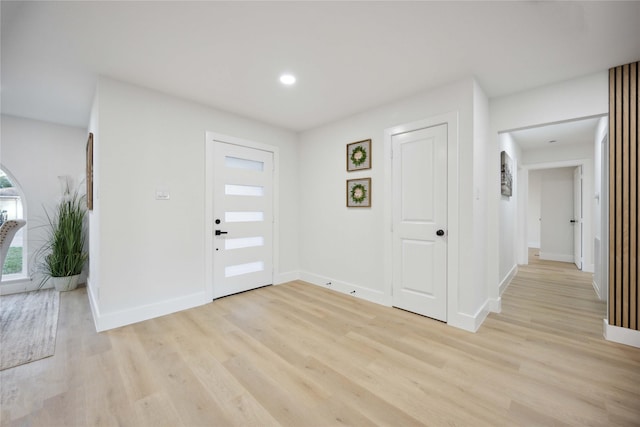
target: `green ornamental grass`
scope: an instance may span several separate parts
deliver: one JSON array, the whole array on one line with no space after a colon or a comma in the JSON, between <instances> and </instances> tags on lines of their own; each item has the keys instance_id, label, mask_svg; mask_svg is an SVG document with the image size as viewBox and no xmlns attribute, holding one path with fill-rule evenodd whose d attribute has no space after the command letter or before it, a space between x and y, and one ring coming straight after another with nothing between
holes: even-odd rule
<instances>
[{"instance_id":1,"label":"green ornamental grass","mask_svg":"<svg viewBox=\"0 0 640 427\"><path fill-rule=\"evenodd\" d=\"M84 220L86 213L84 201L84 196L80 196L76 193L66 194L57 206L57 210L51 215L45 210L49 227L45 245L40 249L42 264L42 271L45 276L42 284L50 277L64 277L76 275L81 273L88 256L85 250L85 237Z\"/></svg>"}]
</instances>

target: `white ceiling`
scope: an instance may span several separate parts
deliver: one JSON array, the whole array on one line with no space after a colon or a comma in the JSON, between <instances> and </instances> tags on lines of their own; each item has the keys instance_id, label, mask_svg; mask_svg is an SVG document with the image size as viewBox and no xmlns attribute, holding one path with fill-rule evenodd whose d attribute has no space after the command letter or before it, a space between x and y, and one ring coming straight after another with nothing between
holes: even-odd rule
<instances>
[{"instance_id":1,"label":"white ceiling","mask_svg":"<svg viewBox=\"0 0 640 427\"><path fill-rule=\"evenodd\" d=\"M161 91L292 130L306 130L407 96L414 93L473 75L491 98L600 71L640 59L640 2L362 2L207 2L174 2L166 1L110 2L93 1L75 2L1 1L1 101L2 113L77 126L86 127L97 76L104 75ZM284 71L294 72L299 82L292 87L282 87L277 78Z\"/></svg>"},{"instance_id":2,"label":"white ceiling","mask_svg":"<svg viewBox=\"0 0 640 427\"><path fill-rule=\"evenodd\" d=\"M524 151L535 149L544 148L551 146L556 147L566 145L575 145L580 144L593 145L597 126L600 117L571 121L509 132L514 140L520 147Z\"/></svg>"}]
</instances>

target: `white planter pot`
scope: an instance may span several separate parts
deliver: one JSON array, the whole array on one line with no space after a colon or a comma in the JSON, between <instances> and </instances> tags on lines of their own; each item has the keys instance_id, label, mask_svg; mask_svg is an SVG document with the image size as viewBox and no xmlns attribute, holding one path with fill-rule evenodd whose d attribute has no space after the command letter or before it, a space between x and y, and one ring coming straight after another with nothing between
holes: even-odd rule
<instances>
[{"instance_id":1,"label":"white planter pot","mask_svg":"<svg viewBox=\"0 0 640 427\"><path fill-rule=\"evenodd\" d=\"M57 291L68 291L76 289L80 275L72 275L74 276L60 277L51 277L52 282L54 286Z\"/></svg>"}]
</instances>

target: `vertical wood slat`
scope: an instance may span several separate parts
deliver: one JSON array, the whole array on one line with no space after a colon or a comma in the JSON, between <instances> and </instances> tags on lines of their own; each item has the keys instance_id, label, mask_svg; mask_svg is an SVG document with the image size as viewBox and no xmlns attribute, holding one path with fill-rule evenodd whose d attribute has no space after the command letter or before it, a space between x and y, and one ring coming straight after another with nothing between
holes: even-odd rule
<instances>
[{"instance_id":1,"label":"vertical wood slat","mask_svg":"<svg viewBox=\"0 0 640 427\"><path fill-rule=\"evenodd\" d=\"M630 293L629 284L629 234L630 230L629 223L629 185L630 181L629 168L630 161L629 126L629 64L622 66L622 79L621 83L622 109L621 113L622 119L622 129L621 158L618 166L621 170L622 174L622 192L621 203L622 207L618 214L621 215L621 253L620 253L622 269L621 273L622 279L622 296L621 300L622 310L622 327L629 328L629 297Z\"/></svg>"},{"instance_id":2,"label":"vertical wood slat","mask_svg":"<svg viewBox=\"0 0 640 427\"><path fill-rule=\"evenodd\" d=\"M615 251L615 277L616 297L615 301L616 307L616 325L622 326L622 282L621 278L622 264L622 219L620 214L622 207L622 172L620 166L622 162L622 92L621 84L622 67L616 68L616 86L615 99L616 109L615 120L616 124L615 141L615 163L614 169L616 185L615 186L616 191L614 196L615 208L615 234L616 238Z\"/></svg>"},{"instance_id":3,"label":"vertical wood slat","mask_svg":"<svg viewBox=\"0 0 640 427\"><path fill-rule=\"evenodd\" d=\"M638 170L637 166L638 162L638 94L637 90L638 76L638 63L630 64L630 89L629 93L630 105L630 122L629 126L630 132L630 187L629 191L630 195L630 210L629 214L630 222L630 251L629 255L630 265L630 288L629 309L630 313L629 328L639 330L638 319L638 266L638 220L637 197Z\"/></svg>"},{"instance_id":4,"label":"vertical wood slat","mask_svg":"<svg viewBox=\"0 0 640 427\"><path fill-rule=\"evenodd\" d=\"M638 179L638 114L640 110L640 103L638 86L639 62L609 69L609 131L610 135L609 210L610 217L609 232L610 253L609 258L609 323L616 326L640 330L640 320L638 314L640 303L640 294L638 286L638 244L639 240Z\"/></svg>"}]
</instances>

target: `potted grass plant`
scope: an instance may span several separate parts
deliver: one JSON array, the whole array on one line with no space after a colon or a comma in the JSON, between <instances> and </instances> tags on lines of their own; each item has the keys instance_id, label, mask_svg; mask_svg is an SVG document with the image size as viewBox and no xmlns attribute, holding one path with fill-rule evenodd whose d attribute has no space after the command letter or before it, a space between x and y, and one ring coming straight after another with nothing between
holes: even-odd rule
<instances>
[{"instance_id":1,"label":"potted grass plant","mask_svg":"<svg viewBox=\"0 0 640 427\"><path fill-rule=\"evenodd\" d=\"M78 280L88 257L85 247L86 234L85 223L86 210L83 196L79 195L78 191L71 192L68 185L53 213L45 212L47 220L47 232L44 245L38 250L39 269L43 276L40 286L44 285L50 278L56 290L61 291L74 290L77 286Z\"/></svg>"}]
</instances>

